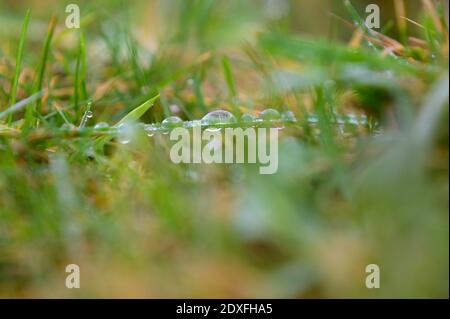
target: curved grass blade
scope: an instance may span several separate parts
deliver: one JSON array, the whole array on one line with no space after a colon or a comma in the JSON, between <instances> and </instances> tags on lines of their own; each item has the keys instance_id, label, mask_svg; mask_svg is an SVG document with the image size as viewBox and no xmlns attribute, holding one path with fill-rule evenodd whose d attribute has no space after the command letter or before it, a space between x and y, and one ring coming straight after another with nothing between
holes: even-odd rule
<instances>
[{"instance_id":1,"label":"curved grass blade","mask_svg":"<svg viewBox=\"0 0 450 319\"><path fill-rule=\"evenodd\" d=\"M27 105L31 103L36 101L38 99L43 96L43 91L40 91L16 103L0 113L0 119L1 119L7 116L12 117L13 114L21 110Z\"/></svg>"},{"instance_id":2,"label":"curved grass blade","mask_svg":"<svg viewBox=\"0 0 450 319\"><path fill-rule=\"evenodd\" d=\"M47 63L48 61L51 44L54 32L56 26L57 20L55 16L53 16L50 21L47 32L45 40L42 54L40 63L38 66L37 77L35 80L33 91L33 94L42 90L43 81ZM35 114L37 116L41 110L41 101L42 100L38 99L35 104L34 110L30 104L27 108L25 116L25 124L24 126L26 131L35 124L36 120Z\"/></svg>"},{"instance_id":3,"label":"curved grass blade","mask_svg":"<svg viewBox=\"0 0 450 319\"><path fill-rule=\"evenodd\" d=\"M120 120L115 126L117 126L123 123L130 121L135 121L139 119L153 104L156 99L160 96L158 93L157 95L153 97L146 101L142 104L131 111Z\"/></svg>"}]
</instances>

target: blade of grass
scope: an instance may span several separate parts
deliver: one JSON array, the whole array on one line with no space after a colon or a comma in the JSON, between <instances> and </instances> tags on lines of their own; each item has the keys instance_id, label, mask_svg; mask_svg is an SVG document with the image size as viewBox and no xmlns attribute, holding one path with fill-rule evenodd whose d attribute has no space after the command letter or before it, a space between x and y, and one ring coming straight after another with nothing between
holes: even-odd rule
<instances>
[{"instance_id":1,"label":"blade of grass","mask_svg":"<svg viewBox=\"0 0 450 319\"><path fill-rule=\"evenodd\" d=\"M160 99L161 104L163 108L163 112L165 117L169 117L171 114L171 110L170 112L169 105L167 99L163 94Z\"/></svg>"},{"instance_id":2,"label":"blade of grass","mask_svg":"<svg viewBox=\"0 0 450 319\"><path fill-rule=\"evenodd\" d=\"M125 123L131 121L137 121L149 108L153 106L154 101L160 96L159 92L158 94L149 99L137 107L135 108L126 115L115 125L113 126L118 127L120 124ZM113 138L112 134L107 136L103 136L96 139L95 144L96 148L100 148L107 142Z\"/></svg>"},{"instance_id":3,"label":"blade of grass","mask_svg":"<svg viewBox=\"0 0 450 319\"><path fill-rule=\"evenodd\" d=\"M344 5L351 16L353 20L353 21L360 29L364 31L364 33L372 37L378 38L377 34L367 27L365 22L360 16L355 8L352 4L350 0L344 0Z\"/></svg>"},{"instance_id":4,"label":"blade of grass","mask_svg":"<svg viewBox=\"0 0 450 319\"><path fill-rule=\"evenodd\" d=\"M331 106L327 104L327 99L331 99L330 95L331 85L326 84L322 87L318 87L315 89L316 97L315 105L318 115L319 121L318 125L320 130L320 137L325 148L330 152L334 151L334 140L331 122L331 118L332 114L329 109Z\"/></svg>"},{"instance_id":5,"label":"blade of grass","mask_svg":"<svg viewBox=\"0 0 450 319\"><path fill-rule=\"evenodd\" d=\"M79 115L79 91L81 86L84 101L87 100L87 91L85 78L86 76L86 49L84 33L80 33L79 41L79 45L77 59L76 64L74 84L74 102L75 118L75 122L78 122Z\"/></svg>"},{"instance_id":6,"label":"blade of grass","mask_svg":"<svg viewBox=\"0 0 450 319\"><path fill-rule=\"evenodd\" d=\"M201 78L198 73L193 76L194 95L195 94L197 101L198 105L201 109L204 114L206 114L207 111L205 103L201 85Z\"/></svg>"},{"instance_id":7,"label":"blade of grass","mask_svg":"<svg viewBox=\"0 0 450 319\"><path fill-rule=\"evenodd\" d=\"M127 28L124 33L128 35L127 37L127 41L128 53L130 62L133 72L134 79L138 90L142 87L144 82L143 80L143 76L141 67L139 61L139 50L138 45L135 39L131 36L131 33Z\"/></svg>"},{"instance_id":8,"label":"blade of grass","mask_svg":"<svg viewBox=\"0 0 450 319\"><path fill-rule=\"evenodd\" d=\"M43 94L42 90L16 103L0 113L0 119L1 119L7 116L12 116L14 113L19 111L27 105L35 101L40 98Z\"/></svg>"},{"instance_id":9,"label":"blade of grass","mask_svg":"<svg viewBox=\"0 0 450 319\"><path fill-rule=\"evenodd\" d=\"M52 39L56 25L57 21L56 17L53 16L50 21L44 44L43 51L40 63L38 67L38 73L33 91L35 93L41 91L46 67L49 55L50 48ZM30 104L27 109L25 117L25 126L24 124L25 131L33 126L35 118L35 112L39 113L41 111L41 107L42 99L37 99L36 104L34 110Z\"/></svg>"},{"instance_id":10,"label":"blade of grass","mask_svg":"<svg viewBox=\"0 0 450 319\"><path fill-rule=\"evenodd\" d=\"M222 65L225 78L229 92L231 98L233 109L233 113L237 116L241 115L240 114L239 108L237 104L237 92L234 77L232 71L231 64L227 56L222 56Z\"/></svg>"},{"instance_id":11,"label":"blade of grass","mask_svg":"<svg viewBox=\"0 0 450 319\"><path fill-rule=\"evenodd\" d=\"M407 42L407 25L405 19L401 18L406 16L405 5L404 0L394 0L394 5L397 24L401 42L404 44L408 43ZM383 30L382 33L384 33Z\"/></svg>"},{"instance_id":12,"label":"blade of grass","mask_svg":"<svg viewBox=\"0 0 450 319\"><path fill-rule=\"evenodd\" d=\"M130 121L135 121L139 119L153 104L156 99L160 96L158 93L157 95L149 99L143 103L139 106L135 108L122 118L115 126L117 126L123 123Z\"/></svg>"},{"instance_id":13,"label":"blade of grass","mask_svg":"<svg viewBox=\"0 0 450 319\"><path fill-rule=\"evenodd\" d=\"M236 91L234 78L232 73L231 66L229 59L225 56L223 56L222 59L222 63L225 79L226 80L230 96L235 98L237 94Z\"/></svg>"},{"instance_id":14,"label":"blade of grass","mask_svg":"<svg viewBox=\"0 0 450 319\"><path fill-rule=\"evenodd\" d=\"M16 64L15 73L12 85L11 96L9 105L13 106L15 104L16 100L17 89L23 55L24 46L29 20L31 10L28 9L25 16L22 26L18 50L16 60ZM13 117L13 112L10 112L8 118L8 124L11 124Z\"/></svg>"},{"instance_id":15,"label":"blade of grass","mask_svg":"<svg viewBox=\"0 0 450 319\"><path fill-rule=\"evenodd\" d=\"M65 123L69 125L71 124L66 115L65 115L63 110L55 103L54 106L57 112L61 117Z\"/></svg>"}]
</instances>

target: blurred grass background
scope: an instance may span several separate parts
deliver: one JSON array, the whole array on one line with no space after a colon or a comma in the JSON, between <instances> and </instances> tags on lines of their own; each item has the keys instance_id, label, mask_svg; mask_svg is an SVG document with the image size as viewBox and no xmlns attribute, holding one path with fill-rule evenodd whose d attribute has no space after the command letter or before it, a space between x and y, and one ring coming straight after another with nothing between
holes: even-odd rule
<instances>
[{"instance_id":1,"label":"blurred grass background","mask_svg":"<svg viewBox=\"0 0 450 319\"><path fill-rule=\"evenodd\" d=\"M448 1L353 1L354 9L364 18L366 4L377 3L381 10L381 34L364 33L357 25L348 4L340 1L261 0L247 1L196 0L188 1L76 1L81 10L81 29L66 29L65 1L0 1L0 113L38 91L44 95L24 108L0 119L0 297L285 297L289 298L370 297L448 297ZM146 123L158 122L172 114L185 120L200 119L209 111L219 108L254 114L271 106L279 111L292 110L300 124L280 131L279 170L276 175L259 175L255 165L175 165L170 162L168 137L159 134L149 138L140 130L126 146L112 140L99 149L93 136L58 135L64 125L78 126L90 100L93 113L86 126L105 122L112 125L145 100L159 92L157 103L139 120ZM366 115L370 123L369 129L337 128L329 118L336 113ZM31 9L15 98L12 93L23 20L27 9ZM373 262L381 268L381 289L366 289L364 267ZM81 289L65 288L65 265L74 263L81 267ZM317 128L307 121L309 114L319 114Z\"/></svg>"}]
</instances>

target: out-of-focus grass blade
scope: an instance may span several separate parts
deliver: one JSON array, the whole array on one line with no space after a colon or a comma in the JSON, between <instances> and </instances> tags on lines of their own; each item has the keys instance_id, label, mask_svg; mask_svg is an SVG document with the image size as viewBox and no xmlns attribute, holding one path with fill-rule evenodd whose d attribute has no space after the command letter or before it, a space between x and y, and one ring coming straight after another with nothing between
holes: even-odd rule
<instances>
[{"instance_id":1,"label":"out-of-focus grass blade","mask_svg":"<svg viewBox=\"0 0 450 319\"><path fill-rule=\"evenodd\" d=\"M365 33L370 35L373 36L373 32L367 27L364 21L359 15L357 11L353 5L352 4L350 0L345 0L344 3L344 5L351 16L355 24L357 24Z\"/></svg>"},{"instance_id":2,"label":"out-of-focus grass blade","mask_svg":"<svg viewBox=\"0 0 450 319\"><path fill-rule=\"evenodd\" d=\"M228 89L231 96L234 97L237 95L234 78L232 73L231 66L229 59L225 56L223 56L222 59L222 63L225 79L227 83Z\"/></svg>"},{"instance_id":3,"label":"out-of-focus grass blade","mask_svg":"<svg viewBox=\"0 0 450 319\"><path fill-rule=\"evenodd\" d=\"M446 74L433 86L431 90L425 98L419 115L415 125L414 131L418 144L423 146L427 146L433 135L436 128L436 124L441 116L443 108L449 100L449 75Z\"/></svg>"},{"instance_id":4,"label":"out-of-focus grass blade","mask_svg":"<svg viewBox=\"0 0 450 319\"><path fill-rule=\"evenodd\" d=\"M353 50L338 44L329 45L331 44L322 41L310 42L294 36L283 36L276 33L263 34L260 38L260 43L268 53L283 56L299 61L308 60L312 63L316 63L316 65L325 65L332 61L337 64L357 63L364 64L375 69L390 69L396 72L405 73L432 79L434 75L440 71L436 68L432 68L428 66L407 63L402 59L389 56L381 56L380 54L366 50Z\"/></svg>"},{"instance_id":5,"label":"out-of-focus grass blade","mask_svg":"<svg viewBox=\"0 0 450 319\"><path fill-rule=\"evenodd\" d=\"M228 88L231 99L232 100L233 112L234 114L239 116L240 114L239 108L236 102L237 92L235 82L232 71L231 64L229 60L226 56L222 56L222 65L225 78Z\"/></svg>"},{"instance_id":6,"label":"out-of-focus grass blade","mask_svg":"<svg viewBox=\"0 0 450 319\"><path fill-rule=\"evenodd\" d=\"M11 95L9 105L14 106L16 99L17 90L18 82L20 74L20 70L22 61L24 46L29 20L31 10L28 8L22 25L22 29L20 37L18 50L16 60L15 73L12 85ZM13 112L9 112L8 121L9 125L12 121Z\"/></svg>"},{"instance_id":7,"label":"out-of-focus grass blade","mask_svg":"<svg viewBox=\"0 0 450 319\"><path fill-rule=\"evenodd\" d=\"M77 55L74 84L74 100L75 118L75 122L77 122L79 117L79 95L80 85L82 91L83 99L86 100L87 98L87 92L86 83L85 79L87 70L86 63L86 47L84 33L80 33L78 54Z\"/></svg>"},{"instance_id":8,"label":"out-of-focus grass blade","mask_svg":"<svg viewBox=\"0 0 450 319\"><path fill-rule=\"evenodd\" d=\"M56 17L53 16L50 21L44 44L43 51L40 63L38 67L38 73L33 91L35 93L41 91L46 67L49 55L50 47L57 21ZM41 99L37 99L35 109L32 108L32 104L27 107L27 111L25 117L25 131L32 126L35 121L35 116L34 111L39 112L41 107Z\"/></svg>"},{"instance_id":9,"label":"out-of-focus grass blade","mask_svg":"<svg viewBox=\"0 0 450 319\"><path fill-rule=\"evenodd\" d=\"M15 112L19 111L24 107L40 98L43 94L42 90L16 103L10 107L0 113L0 120L8 115L9 115L10 118Z\"/></svg>"},{"instance_id":10,"label":"out-of-focus grass blade","mask_svg":"<svg viewBox=\"0 0 450 319\"><path fill-rule=\"evenodd\" d=\"M197 101L198 104L203 113L206 114L207 111L203 94L201 86L201 77L198 75L200 74L195 74L193 78L194 84L194 93L196 97Z\"/></svg>"}]
</instances>

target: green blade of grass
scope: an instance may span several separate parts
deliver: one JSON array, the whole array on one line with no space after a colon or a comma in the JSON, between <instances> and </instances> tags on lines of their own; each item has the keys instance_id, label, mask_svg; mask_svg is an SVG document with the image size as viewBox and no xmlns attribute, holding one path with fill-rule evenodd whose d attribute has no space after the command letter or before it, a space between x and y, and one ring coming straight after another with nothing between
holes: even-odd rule
<instances>
[{"instance_id":1,"label":"green blade of grass","mask_svg":"<svg viewBox=\"0 0 450 319\"><path fill-rule=\"evenodd\" d=\"M229 92L231 99L232 102L233 112L236 116L240 116L240 113L239 108L237 104L237 92L234 77L232 71L231 64L229 60L226 56L222 56L222 65L225 78Z\"/></svg>"},{"instance_id":2,"label":"green blade of grass","mask_svg":"<svg viewBox=\"0 0 450 319\"><path fill-rule=\"evenodd\" d=\"M37 81L37 86L35 90L36 91L40 91L42 88L43 80L47 63L48 60L51 43L56 25L57 21L56 17L52 17L50 21L49 25L44 44L43 52L41 62L39 67L39 71ZM39 113L40 110L41 102L39 99L37 102L37 108L36 108Z\"/></svg>"},{"instance_id":3,"label":"green blade of grass","mask_svg":"<svg viewBox=\"0 0 450 319\"><path fill-rule=\"evenodd\" d=\"M25 16L22 26L18 50L17 54L16 61L15 73L12 85L11 96L9 105L13 106L15 104L16 100L17 89L21 66L23 55L24 46L29 20L31 10L28 9ZM13 117L13 113L10 113L8 117L8 123L11 124Z\"/></svg>"},{"instance_id":4,"label":"green blade of grass","mask_svg":"<svg viewBox=\"0 0 450 319\"><path fill-rule=\"evenodd\" d=\"M74 102L75 118L75 122L78 122L79 116L80 116L79 111L79 91L81 86L82 94L83 94L82 98L87 101L87 91L85 78L86 76L86 49L84 33L80 33L79 41L79 45L77 58L75 70L74 89Z\"/></svg>"},{"instance_id":5,"label":"green blade of grass","mask_svg":"<svg viewBox=\"0 0 450 319\"><path fill-rule=\"evenodd\" d=\"M355 8L352 4L350 0L345 0L344 3L344 5L351 16L355 24L359 26L363 31L370 35L373 35L373 32L368 28L363 20L360 16Z\"/></svg>"},{"instance_id":6,"label":"green blade of grass","mask_svg":"<svg viewBox=\"0 0 450 319\"><path fill-rule=\"evenodd\" d=\"M367 28L366 22L362 19L353 5L350 0L344 0L344 5L351 16L353 20L353 21L363 32L369 36L374 38L379 39L379 36L368 27ZM370 43L375 46L374 47L374 48L378 47L373 43Z\"/></svg>"},{"instance_id":7,"label":"green blade of grass","mask_svg":"<svg viewBox=\"0 0 450 319\"><path fill-rule=\"evenodd\" d=\"M44 44L43 51L40 63L38 67L38 71L36 81L33 90L33 94L37 92L41 91L46 67L49 55L50 48L52 39L56 25L57 21L56 17L53 16L50 21ZM36 118L34 113L36 112L39 114L41 107L41 99L36 101L36 104L34 110L31 105L27 109L25 117L25 131L33 126Z\"/></svg>"},{"instance_id":8,"label":"green blade of grass","mask_svg":"<svg viewBox=\"0 0 450 319\"><path fill-rule=\"evenodd\" d=\"M234 97L237 95L234 78L232 73L231 66L229 59L225 56L223 56L222 59L222 65L226 82L228 87L229 92L232 97Z\"/></svg>"},{"instance_id":9,"label":"green blade of grass","mask_svg":"<svg viewBox=\"0 0 450 319\"><path fill-rule=\"evenodd\" d=\"M143 103L139 106L135 108L123 117L115 126L117 126L123 123L130 121L135 121L139 119L153 104L156 99L160 96L158 93L157 95L149 99Z\"/></svg>"},{"instance_id":10,"label":"green blade of grass","mask_svg":"<svg viewBox=\"0 0 450 319\"><path fill-rule=\"evenodd\" d=\"M43 91L40 91L22 100L21 100L0 113L0 119L1 119L7 116L11 117L15 112L19 112L21 110L27 105L34 102L38 99L43 95Z\"/></svg>"},{"instance_id":11,"label":"green blade of grass","mask_svg":"<svg viewBox=\"0 0 450 319\"><path fill-rule=\"evenodd\" d=\"M202 112L206 114L207 111L205 103L204 98L202 91L201 83L201 79L198 73L193 76L194 91L195 97L196 95L197 102Z\"/></svg>"},{"instance_id":12,"label":"green blade of grass","mask_svg":"<svg viewBox=\"0 0 450 319\"><path fill-rule=\"evenodd\" d=\"M152 106L155 101L160 95L159 92L158 94L152 97L137 107L135 108L126 115L118 122L113 126L118 127L120 124L132 121L136 121ZM114 137L111 135L106 135L108 136L103 136L96 139L95 143L95 147L97 148L101 148L106 143Z\"/></svg>"},{"instance_id":13,"label":"green blade of grass","mask_svg":"<svg viewBox=\"0 0 450 319\"><path fill-rule=\"evenodd\" d=\"M161 95L160 101L163 108L163 112L165 117L169 117L171 114L171 112L169 108L169 104L166 97L163 95L162 97Z\"/></svg>"}]
</instances>

